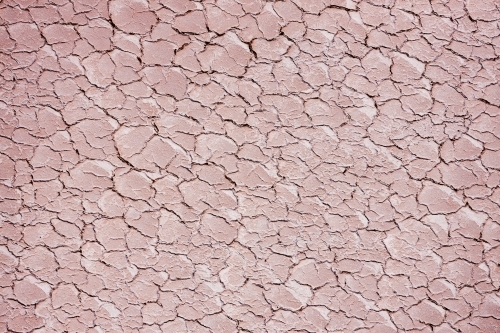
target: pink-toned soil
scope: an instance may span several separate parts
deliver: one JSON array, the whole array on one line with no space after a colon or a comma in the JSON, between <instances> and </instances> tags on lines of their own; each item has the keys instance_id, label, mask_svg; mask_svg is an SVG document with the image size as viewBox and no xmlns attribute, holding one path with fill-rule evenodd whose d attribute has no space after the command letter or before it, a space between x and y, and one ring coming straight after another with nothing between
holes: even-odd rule
<instances>
[{"instance_id":1,"label":"pink-toned soil","mask_svg":"<svg viewBox=\"0 0 500 333\"><path fill-rule=\"evenodd\" d=\"M318 332L396 333L500 333L500 2L496 0L212 0L4 0L0 2L0 333L105 332L149 333Z\"/></svg>"}]
</instances>

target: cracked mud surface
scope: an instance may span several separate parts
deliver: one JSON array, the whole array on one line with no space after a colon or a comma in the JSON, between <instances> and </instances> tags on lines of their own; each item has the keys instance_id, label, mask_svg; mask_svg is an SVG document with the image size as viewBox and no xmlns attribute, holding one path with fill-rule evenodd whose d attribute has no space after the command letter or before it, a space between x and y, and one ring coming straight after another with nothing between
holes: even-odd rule
<instances>
[{"instance_id":1,"label":"cracked mud surface","mask_svg":"<svg viewBox=\"0 0 500 333\"><path fill-rule=\"evenodd\" d=\"M72 0L4 0L0 6L0 332L216 332L381 332L500 333L500 3L496 0L366 0L292 0L269 2L258 0Z\"/></svg>"}]
</instances>

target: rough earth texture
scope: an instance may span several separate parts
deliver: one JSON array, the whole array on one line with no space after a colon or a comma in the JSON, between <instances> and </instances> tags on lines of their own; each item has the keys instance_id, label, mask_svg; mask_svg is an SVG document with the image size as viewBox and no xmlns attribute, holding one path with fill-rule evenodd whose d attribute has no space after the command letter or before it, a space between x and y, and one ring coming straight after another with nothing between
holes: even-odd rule
<instances>
[{"instance_id":1,"label":"rough earth texture","mask_svg":"<svg viewBox=\"0 0 500 333\"><path fill-rule=\"evenodd\" d=\"M201 332L337 332L406 333L500 332L500 3L496 0L292 0L268 2L260 0L71 0L5 0L0 2L0 332Z\"/></svg>"}]
</instances>

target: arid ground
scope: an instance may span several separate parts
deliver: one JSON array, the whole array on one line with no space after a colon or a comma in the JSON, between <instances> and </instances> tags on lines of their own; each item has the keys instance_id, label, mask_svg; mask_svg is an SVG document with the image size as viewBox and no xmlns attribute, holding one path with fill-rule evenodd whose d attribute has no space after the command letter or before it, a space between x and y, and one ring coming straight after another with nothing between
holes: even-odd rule
<instances>
[{"instance_id":1,"label":"arid ground","mask_svg":"<svg viewBox=\"0 0 500 333\"><path fill-rule=\"evenodd\" d=\"M332 332L383 333L500 333L500 0L206 0L4 0L0 2L0 332L69 333L129 332L133 333Z\"/></svg>"}]
</instances>

